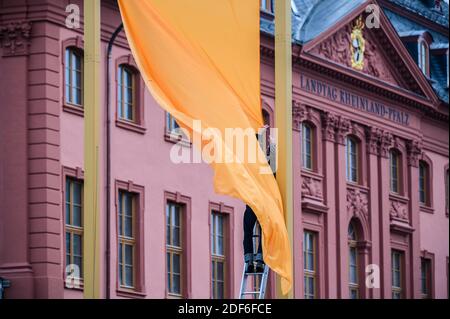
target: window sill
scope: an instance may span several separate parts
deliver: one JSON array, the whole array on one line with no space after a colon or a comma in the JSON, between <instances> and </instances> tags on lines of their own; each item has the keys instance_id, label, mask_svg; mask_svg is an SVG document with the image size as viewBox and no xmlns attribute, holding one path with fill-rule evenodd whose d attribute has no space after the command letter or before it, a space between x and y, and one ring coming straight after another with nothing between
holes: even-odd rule
<instances>
[{"instance_id":1,"label":"window sill","mask_svg":"<svg viewBox=\"0 0 450 319\"><path fill-rule=\"evenodd\" d=\"M145 127L135 123L126 121L124 120L117 119L116 122L116 126L120 128L128 130L142 135L146 133L146 129Z\"/></svg>"},{"instance_id":2,"label":"window sill","mask_svg":"<svg viewBox=\"0 0 450 319\"><path fill-rule=\"evenodd\" d=\"M409 198L404 196L403 195L398 193L390 192L389 197L392 200L397 200L403 202L403 203L407 203L409 200Z\"/></svg>"},{"instance_id":3,"label":"window sill","mask_svg":"<svg viewBox=\"0 0 450 319\"><path fill-rule=\"evenodd\" d=\"M117 295L121 297L130 298L136 298L143 299L146 297L146 293L137 291L135 290L124 288L118 288L116 291Z\"/></svg>"},{"instance_id":4,"label":"window sill","mask_svg":"<svg viewBox=\"0 0 450 319\"><path fill-rule=\"evenodd\" d=\"M302 202L302 209L308 212L310 212L314 213L318 215L326 214L328 212L329 208L318 201L317 198L313 198L310 196L305 196L304 200Z\"/></svg>"},{"instance_id":5,"label":"window sill","mask_svg":"<svg viewBox=\"0 0 450 319\"><path fill-rule=\"evenodd\" d=\"M302 168L301 170L301 174L306 176L321 179L323 179L324 176L318 172L314 169L310 170L311 169Z\"/></svg>"},{"instance_id":6,"label":"window sill","mask_svg":"<svg viewBox=\"0 0 450 319\"><path fill-rule=\"evenodd\" d=\"M84 110L83 106L78 106L66 103L66 104L63 105L63 111L82 117L84 117Z\"/></svg>"},{"instance_id":7,"label":"window sill","mask_svg":"<svg viewBox=\"0 0 450 319\"><path fill-rule=\"evenodd\" d=\"M432 208L432 207L421 204L420 205L420 211L426 213L430 214L434 214L434 208Z\"/></svg>"},{"instance_id":8,"label":"window sill","mask_svg":"<svg viewBox=\"0 0 450 319\"><path fill-rule=\"evenodd\" d=\"M182 145L180 146L191 147L192 145L192 143L186 138L183 136L184 135L167 132L164 135L164 137L165 141L170 143L177 144Z\"/></svg>"},{"instance_id":9,"label":"window sill","mask_svg":"<svg viewBox=\"0 0 450 319\"><path fill-rule=\"evenodd\" d=\"M347 188L356 188L360 190L368 192L370 189L370 188L357 182L355 182L347 181Z\"/></svg>"},{"instance_id":10,"label":"window sill","mask_svg":"<svg viewBox=\"0 0 450 319\"><path fill-rule=\"evenodd\" d=\"M166 299L184 299L183 295L173 294L171 293L167 293L166 295Z\"/></svg>"}]
</instances>

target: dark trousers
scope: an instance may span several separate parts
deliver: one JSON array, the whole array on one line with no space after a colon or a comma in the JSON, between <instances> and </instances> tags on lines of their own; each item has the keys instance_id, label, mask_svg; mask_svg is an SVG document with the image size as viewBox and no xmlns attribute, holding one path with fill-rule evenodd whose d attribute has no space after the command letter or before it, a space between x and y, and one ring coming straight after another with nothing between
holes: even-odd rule
<instances>
[{"instance_id":1,"label":"dark trousers","mask_svg":"<svg viewBox=\"0 0 450 319\"><path fill-rule=\"evenodd\" d=\"M244 228L244 238L243 242L244 250L244 254L253 254L254 250L253 249L253 233L254 227L257 221L257 218L252 209L247 205L244 214L244 218L243 222ZM258 238L259 246L258 244L258 249L257 253L260 254L262 253L262 249L261 238Z\"/></svg>"}]
</instances>

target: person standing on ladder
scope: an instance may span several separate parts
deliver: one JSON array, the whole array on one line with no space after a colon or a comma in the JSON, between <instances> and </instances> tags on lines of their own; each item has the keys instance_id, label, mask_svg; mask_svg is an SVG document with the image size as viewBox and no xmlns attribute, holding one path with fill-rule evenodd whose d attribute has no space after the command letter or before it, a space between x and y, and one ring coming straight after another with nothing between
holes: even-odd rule
<instances>
[{"instance_id":1,"label":"person standing on ladder","mask_svg":"<svg viewBox=\"0 0 450 319\"><path fill-rule=\"evenodd\" d=\"M255 225L257 224L257 218L250 206L246 205L246 209L244 213L243 225L244 231L244 238L243 242L244 250L244 261L246 265L246 273L252 273L254 272L259 273L263 273L265 264L263 260L261 236L261 231L260 236L258 243L257 253L254 255L254 248L253 243Z\"/></svg>"},{"instance_id":2,"label":"person standing on ladder","mask_svg":"<svg viewBox=\"0 0 450 319\"><path fill-rule=\"evenodd\" d=\"M262 247L262 232L254 212L250 206L246 205L243 219L244 241L243 239L244 257L244 262L246 266L246 273L263 273L265 265L263 258ZM261 148L265 151L268 162L275 176L275 169L273 164L275 163L275 144L271 139L269 132L268 133L269 126L265 125L263 131L258 134L257 138L260 143ZM257 254L254 253L254 243L253 239L259 236ZM254 235L255 226L259 228L259 235Z\"/></svg>"}]
</instances>

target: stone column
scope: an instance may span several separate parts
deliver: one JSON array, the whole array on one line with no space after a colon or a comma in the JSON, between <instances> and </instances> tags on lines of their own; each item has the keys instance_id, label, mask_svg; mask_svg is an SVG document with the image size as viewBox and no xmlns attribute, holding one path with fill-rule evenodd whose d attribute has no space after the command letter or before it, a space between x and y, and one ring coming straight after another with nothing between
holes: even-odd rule
<instances>
[{"instance_id":1,"label":"stone column","mask_svg":"<svg viewBox=\"0 0 450 319\"><path fill-rule=\"evenodd\" d=\"M408 188L409 196L409 218L411 226L414 230L411 235L410 250L410 263L411 267L410 272L410 276L411 288L410 297L416 299L421 299L421 284L420 280L421 276L420 249L420 215L419 192L419 157L422 153L421 149L421 145L419 141L407 141L408 161L408 182L409 190Z\"/></svg>"},{"instance_id":2,"label":"stone column","mask_svg":"<svg viewBox=\"0 0 450 319\"><path fill-rule=\"evenodd\" d=\"M379 192L379 210L380 248L380 264L381 286L381 299L390 299L392 296L392 285L391 262L391 251L390 216L390 202L389 198L390 194L389 154L389 149L392 145L393 139L392 134L385 132L381 135L380 148L379 167L378 170L379 174L378 178Z\"/></svg>"},{"instance_id":3,"label":"stone column","mask_svg":"<svg viewBox=\"0 0 450 319\"><path fill-rule=\"evenodd\" d=\"M28 196L29 226L29 249L30 259L35 275L34 286L35 298L62 298L64 290L62 263L63 259L62 212L60 146L61 78L61 65L60 61L61 49L59 38L60 32L60 26L47 22L36 22L33 26L33 40L30 47L30 60L28 64L28 72L30 76L28 83L28 177L29 185Z\"/></svg>"},{"instance_id":4,"label":"stone column","mask_svg":"<svg viewBox=\"0 0 450 319\"><path fill-rule=\"evenodd\" d=\"M373 298L373 293L374 289L370 289L366 284L365 279L367 275L365 271L366 266L370 264L372 259L371 254L372 248L371 243L367 241L362 242L358 243L358 258L362 263L365 267L362 267L359 270L358 275L360 279L360 290L361 294L360 299L366 299Z\"/></svg>"},{"instance_id":5,"label":"stone column","mask_svg":"<svg viewBox=\"0 0 450 319\"><path fill-rule=\"evenodd\" d=\"M379 179L378 164L379 144L381 136L381 131L372 127L366 131L368 162L368 178L369 194L370 230L372 246L370 252L367 265L371 264L381 267L380 252L380 236L379 232L380 210L378 198L379 198ZM379 299L381 296L380 288L371 288L373 289L368 289L366 298L370 298ZM380 280L378 283L372 283L376 286L381 284ZM364 273L364 278L369 274Z\"/></svg>"},{"instance_id":6,"label":"stone column","mask_svg":"<svg viewBox=\"0 0 450 319\"><path fill-rule=\"evenodd\" d=\"M345 144L345 139L351 125L350 121L342 117L339 117L336 127L335 162L337 164L335 168L336 174L335 191L337 195L336 202L336 224L337 246L337 263L338 269L337 273L338 281L338 298L343 299L349 298L348 271L348 223L347 200L347 188L346 165L345 153L346 149Z\"/></svg>"},{"instance_id":7,"label":"stone column","mask_svg":"<svg viewBox=\"0 0 450 319\"><path fill-rule=\"evenodd\" d=\"M325 291L326 289L325 297L332 299L338 298L337 283L337 256L336 209L336 198L335 185L336 181L335 172L335 130L337 119L335 115L327 112L322 115L323 162L324 182L324 194L325 204L329 209L325 219L324 245L325 249Z\"/></svg>"},{"instance_id":8,"label":"stone column","mask_svg":"<svg viewBox=\"0 0 450 319\"><path fill-rule=\"evenodd\" d=\"M11 281L11 287L6 289L5 298L34 298L33 274L28 249L29 237L27 197L28 188L27 163L27 118L28 76L29 43L31 31L31 23L24 21L14 21L0 26L0 113L0 267L0 276ZM0 4L0 10L5 8L6 4Z\"/></svg>"},{"instance_id":9,"label":"stone column","mask_svg":"<svg viewBox=\"0 0 450 319\"><path fill-rule=\"evenodd\" d=\"M293 245L294 256L293 254L294 287L294 298L299 299L304 299L303 260L302 248L303 236L302 209L301 201L302 201L301 191L302 179L301 172L302 166L301 161L302 157L301 150L301 122L303 118L304 110L304 106L293 100L293 184L293 220L294 224Z\"/></svg>"}]
</instances>

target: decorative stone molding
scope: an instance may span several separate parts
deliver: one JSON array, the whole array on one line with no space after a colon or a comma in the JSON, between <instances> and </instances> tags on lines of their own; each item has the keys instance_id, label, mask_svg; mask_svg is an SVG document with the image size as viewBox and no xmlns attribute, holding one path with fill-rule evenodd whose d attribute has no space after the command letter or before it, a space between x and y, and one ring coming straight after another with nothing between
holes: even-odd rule
<instances>
[{"instance_id":1,"label":"decorative stone molding","mask_svg":"<svg viewBox=\"0 0 450 319\"><path fill-rule=\"evenodd\" d=\"M321 127L321 116L320 112L311 107L303 104L297 101L293 100L293 109L292 113L293 123L293 129L299 131L301 130L301 126L302 122L307 121L311 122L316 128Z\"/></svg>"},{"instance_id":2,"label":"decorative stone molding","mask_svg":"<svg viewBox=\"0 0 450 319\"><path fill-rule=\"evenodd\" d=\"M382 131L377 128L371 127L366 129L366 133L367 151L369 154L376 155L378 156L379 152L379 148L380 142L382 135Z\"/></svg>"},{"instance_id":3,"label":"decorative stone molding","mask_svg":"<svg viewBox=\"0 0 450 319\"><path fill-rule=\"evenodd\" d=\"M311 177L309 176L304 176L303 174L302 179L302 197L313 197L313 198L321 200L323 197L322 185L322 181L320 179Z\"/></svg>"},{"instance_id":4,"label":"decorative stone molding","mask_svg":"<svg viewBox=\"0 0 450 319\"><path fill-rule=\"evenodd\" d=\"M336 124L336 143L341 144L345 144L345 138L347 134L350 130L351 126L351 124L350 120L347 119L341 116L340 116Z\"/></svg>"},{"instance_id":5,"label":"decorative stone molding","mask_svg":"<svg viewBox=\"0 0 450 319\"><path fill-rule=\"evenodd\" d=\"M0 25L0 45L3 49L3 57L17 56L28 55L28 48L30 44L31 28L31 22L25 21L21 21L19 22L12 22L5 25Z\"/></svg>"},{"instance_id":6,"label":"decorative stone molding","mask_svg":"<svg viewBox=\"0 0 450 319\"><path fill-rule=\"evenodd\" d=\"M347 210L351 217L352 216L361 218L364 220L368 220L369 215L368 204L368 194L361 192L361 190L357 188L351 188L347 190Z\"/></svg>"},{"instance_id":7,"label":"decorative stone molding","mask_svg":"<svg viewBox=\"0 0 450 319\"><path fill-rule=\"evenodd\" d=\"M390 216L392 221L393 220L408 221L407 205L406 204L399 201L393 200L391 200Z\"/></svg>"},{"instance_id":8,"label":"decorative stone molding","mask_svg":"<svg viewBox=\"0 0 450 319\"><path fill-rule=\"evenodd\" d=\"M389 150L392 145L394 139L391 133L384 131L383 132L381 136L380 143L379 155L382 157L387 158L389 155Z\"/></svg>"},{"instance_id":9,"label":"decorative stone molding","mask_svg":"<svg viewBox=\"0 0 450 319\"><path fill-rule=\"evenodd\" d=\"M293 108L292 112L293 128L294 130L299 131L301 130L301 124L304 119L305 119L307 110L306 109L305 105L302 104L296 101L293 101Z\"/></svg>"},{"instance_id":10,"label":"decorative stone molding","mask_svg":"<svg viewBox=\"0 0 450 319\"><path fill-rule=\"evenodd\" d=\"M352 36L351 38L354 23L350 23L339 30L311 50L312 54L321 58L341 65L352 69L352 54L351 50ZM364 32L365 42L365 49L363 53L364 57L363 63L360 71L366 74L392 84L403 87L403 85L397 81L392 71L392 69L380 51L381 44L377 43L378 37L382 36L385 39L385 34L379 34L375 35L367 31ZM397 64L401 62L396 60Z\"/></svg>"},{"instance_id":11,"label":"decorative stone molding","mask_svg":"<svg viewBox=\"0 0 450 319\"><path fill-rule=\"evenodd\" d=\"M322 113L322 117L321 115L322 121L323 139L328 141L335 142L335 131L338 120L337 116L332 113L328 112Z\"/></svg>"},{"instance_id":12,"label":"decorative stone molding","mask_svg":"<svg viewBox=\"0 0 450 319\"><path fill-rule=\"evenodd\" d=\"M366 255L370 253L372 247L372 243L370 241L364 240L362 241L358 241L357 246L358 249L361 253Z\"/></svg>"},{"instance_id":13,"label":"decorative stone molding","mask_svg":"<svg viewBox=\"0 0 450 319\"><path fill-rule=\"evenodd\" d=\"M420 141L416 140L408 140L406 144L408 155L407 157L409 166L417 167L419 166L419 162L420 156L422 153L422 145Z\"/></svg>"}]
</instances>

